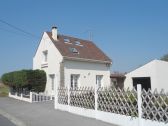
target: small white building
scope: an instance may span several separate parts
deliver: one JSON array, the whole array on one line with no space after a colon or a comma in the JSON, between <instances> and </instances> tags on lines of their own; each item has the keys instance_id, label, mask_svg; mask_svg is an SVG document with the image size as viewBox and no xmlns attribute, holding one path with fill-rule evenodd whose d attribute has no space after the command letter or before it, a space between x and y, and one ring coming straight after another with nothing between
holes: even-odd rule
<instances>
[{"instance_id":1,"label":"small white building","mask_svg":"<svg viewBox=\"0 0 168 126\"><path fill-rule=\"evenodd\" d=\"M143 89L148 90L149 87L153 92L157 87L157 89L158 91L162 89L168 91L168 62L159 60L154 60L144 65L125 75L126 77L124 84L124 87L127 88L129 87L130 88L136 87L137 84L141 84Z\"/></svg>"},{"instance_id":2,"label":"small white building","mask_svg":"<svg viewBox=\"0 0 168 126\"><path fill-rule=\"evenodd\" d=\"M37 50L33 59L33 69L39 69L44 70L47 74L47 82L45 90L45 93L49 95L54 95L56 88L56 86L61 86L71 88L69 87L73 88L85 86L90 87L95 87L96 84L101 87L104 86L110 86L110 67L112 63L111 59L102 52L93 42L72 37L68 36L62 35L57 34L57 28L53 27L51 32L44 32Z\"/></svg>"}]
</instances>

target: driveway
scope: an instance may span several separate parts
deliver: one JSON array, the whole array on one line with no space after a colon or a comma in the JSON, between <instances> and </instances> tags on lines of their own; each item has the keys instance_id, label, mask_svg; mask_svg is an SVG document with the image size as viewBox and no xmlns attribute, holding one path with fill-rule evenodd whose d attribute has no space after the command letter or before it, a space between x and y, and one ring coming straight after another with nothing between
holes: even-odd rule
<instances>
[{"instance_id":1,"label":"driveway","mask_svg":"<svg viewBox=\"0 0 168 126\"><path fill-rule=\"evenodd\" d=\"M54 109L54 105L53 101L37 103L29 103L21 101L6 97L2 98L1 96L0 101L0 112L7 116L8 117L15 122L19 124L16 125L23 126L116 126L111 124L105 123L101 121L76 115L70 113L57 110Z\"/></svg>"}]
</instances>

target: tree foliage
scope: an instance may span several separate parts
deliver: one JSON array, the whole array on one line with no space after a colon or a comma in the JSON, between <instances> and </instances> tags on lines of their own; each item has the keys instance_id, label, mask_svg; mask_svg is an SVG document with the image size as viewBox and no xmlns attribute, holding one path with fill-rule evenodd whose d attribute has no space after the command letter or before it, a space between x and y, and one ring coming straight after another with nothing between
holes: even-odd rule
<instances>
[{"instance_id":1,"label":"tree foliage","mask_svg":"<svg viewBox=\"0 0 168 126\"><path fill-rule=\"evenodd\" d=\"M8 73L3 74L1 79L4 84L17 89L20 88L26 88L30 90L32 90L38 92L43 92L45 90L46 80L46 73L42 70L22 70L20 71L16 71Z\"/></svg>"},{"instance_id":2,"label":"tree foliage","mask_svg":"<svg viewBox=\"0 0 168 126\"><path fill-rule=\"evenodd\" d=\"M166 61L168 61L168 54L164 55L162 58L161 56L161 60Z\"/></svg>"}]
</instances>

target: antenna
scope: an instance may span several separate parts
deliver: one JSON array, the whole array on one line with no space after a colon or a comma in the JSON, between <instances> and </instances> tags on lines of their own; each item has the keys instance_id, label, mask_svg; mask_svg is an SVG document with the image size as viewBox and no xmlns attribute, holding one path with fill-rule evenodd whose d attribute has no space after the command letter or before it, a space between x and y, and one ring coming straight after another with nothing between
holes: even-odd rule
<instances>
[{"instance_id":1,"label":"antenna","mask_svg":"<svg viewBox=\"0 0 168 126\"><path fill-rule=\"evenodd\" d=\"M89 40L92 41L93 39L93 32L91 30L87 32L89 32Z\"/></svg>"},{"instance_id":2,"label":"antenna","mask_svg":"<svg viewBox=\"0 0 168 126\"><path fill-rule=\"evenodd\" d=\"M88 38L91 42L93 39L93 33L92 29L89 29L83 32L82 33L82 34L87 33L89 34Z\"/></svg>"}]
</instances>

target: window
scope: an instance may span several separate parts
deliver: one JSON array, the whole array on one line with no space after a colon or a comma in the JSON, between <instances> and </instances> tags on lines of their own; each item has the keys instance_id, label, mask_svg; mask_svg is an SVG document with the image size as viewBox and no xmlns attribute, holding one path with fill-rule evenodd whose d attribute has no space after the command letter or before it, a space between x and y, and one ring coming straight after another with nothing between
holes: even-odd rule
<instances>
[{"instance_id":1,"label":"window","mask_svg":"<svg viewBox=\"0 0 168 126\"><path fill-rule=\"evenodd\" d=\"M64 38L64 43L72 44L68 38Z\"/></svg>"},{"instance_id":2,"label":"window","mask_svg":"<svg viewBox=\"0 0 168 126\"><path fill-rule=\"evenodd\" d=\"M73 53L79 53L76 48L71 48L70 46L69 50Z\"/></svg>"},{"instance_id":3,"label":"window","mask_svg":"<svg viewBox=\"0 0 168 126\"><path fill-rule=\"evenodd\" d=\"M43 61L46 62L47 62L48 58L48 51L46 50L44 51L43 52Z\"/></svg>"},{"instance_id":4,"label":"window","mask_svg":"<svg viewBox=\"0 0 168 126\"><path fill-rule=\"evenodd\" d=\"M102 85L102 80L103 76L101 75L96 75L96 85L99 87L103 86Z\"/></svg>"},{"instance_id":5,"label":"window","mask_svg":"<svg viewBox=\"0 0 168 126\"><path fill-rule=\"evenodd\" d=\"M79 41L75 41L75 45L80 46L84 46L80 44L82 43Z\"/></svg>"},{"instance_id":6,"label":"window","mask_svg":"<svg viewBox=\"0 0 168 126\"><path fill-rule=\"evenodd\" d=\"M79 74L72 74L71 77L71 86L69 86L73 89L78 87L79 83L78 80L79 82Z\"/></svg>"},{"instance_id":7,"label":"window","mask_svg":"<svg viewBox=\"0 0 168 126\"><path fill-rule=\"evenodd\" d=\"M51 88L53 92L54 88L54 86L55 82L54 84L55 79L55 75L53 74L51 74L50 76L51 84Z\"/></svg>"}]
</instances>

